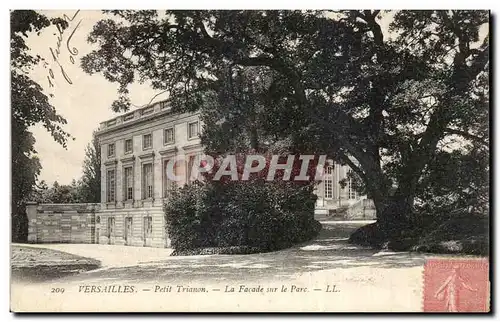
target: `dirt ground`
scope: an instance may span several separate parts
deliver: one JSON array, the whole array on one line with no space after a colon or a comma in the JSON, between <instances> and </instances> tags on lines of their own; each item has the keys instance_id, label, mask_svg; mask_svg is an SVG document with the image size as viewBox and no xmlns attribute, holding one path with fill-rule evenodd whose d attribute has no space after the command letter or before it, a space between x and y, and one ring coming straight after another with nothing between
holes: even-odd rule
<instances>
[{"instance_id":1,"label":"dirt ground","mask_svg":"<svg viewBox=\"0 0 500 322\"><path fill-rule=\"evenodd\" d=\"M367 222L323 222L323 228L318 237L306 243L276 252L242 255L167 256L171 250L123 246L99 245L37 245L100 260L104 264L100 268L63 275L40 274L38 270L27 271L22 280L12 281L11 292L11 308L18 311L90 311L120 312L141 311L150 312L241 311L285 312L324 311L349 312L394 311L415 312L422 311L423 271L426 258L438 256L433 254L382 251L348 244L347 240L351 232ZM246 289L265 289L263 292L239 292ZM51 291L64 288L64 294ZM115 293L123 291L132 289L132 293ZM26 301L27 298L35 298L38 302ZM33 282L22 284L26 279ZM277 293L267 292L274 288ZM306 290L298 293L292 290ZM27 274L36 272L37 276Z\"/></svg>"},{"instance_id":2,"label":"dirt ground","mask_svg":"<svg viewBox=\"0 0 500 322\"><path fill-rule=\"evenodd\" d=\"M331 269L347 269L363 267L380 269L422 267L425 255L405 252L398 253L388 252L347 244L350 232L367 222L323 222L323 228L318 237L309 242L276 252L241 255L224 255L170 256L171 249L137 247L110 245L62 244L37 245L33 247L46 247L52 249L41 249L35 263L43 264L48 257L52 263L70 261L77 261L80 255L97 260L103 265L98 269L83 271L79 274L69 274L65 276L49 275L45 279L41 276L36 280L50 282L57 276L57 282L98 282L102 281L127 283L156 282L189 282L210 280L215 282L226 281L237 281L243 279L247 281L257 281L293 278L299 274L319 272ZM57 260L49 258L52 250L65 251L57 254ZM74 259L68 253L78 255Z\"/></svg>"}]
</instances>

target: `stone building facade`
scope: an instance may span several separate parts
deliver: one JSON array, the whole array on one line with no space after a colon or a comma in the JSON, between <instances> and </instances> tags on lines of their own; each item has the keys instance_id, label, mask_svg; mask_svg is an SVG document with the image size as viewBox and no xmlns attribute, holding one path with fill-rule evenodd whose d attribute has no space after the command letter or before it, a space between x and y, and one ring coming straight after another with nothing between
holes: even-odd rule
<instances>
[{"instance_id":1,"label":"stone building facade","mask_svg":"<svg viewBox=\"0 0 500 322\"><path fill-rule=\"evenodd\" d=\"M323 180L316 188L315 192L318 197L316 204L315 213L318 219L375 219L375 208L372 201L364 195L360 195L355 188L355 182L348 173L352 170L347 166L334 163L329 159L330 163L325 169ZM345 185L340 184L341 181L345 181Z\"/></svg>"},{"instance_id":2,"label":"stone building facade","mask_svg":"<svg viewBox=\"0 0 500 322\"><path fill-rule=\"evenodd\" d=\"M101 146L102 165L101 172L102 178L101 209L97 219L98 243L160 247L169 247L169 239L166 235L163 211L163 203L168 196L169 190L174 184L183 185L189 181L191 165L190 160L204 152L199 137L202 126L198 114L174 114L166 102L160 102L101 123L98 134ZM315 190L318 197L316 214L335 217L335 214L353 219L370 219L375 216L367 206L366 198L357 194L352 183L348 178L349 167L333 164L326 168L324 180ZM175 174L184 179L175 183L169 180L166 168L167 162L176 156L183 156L186 161L175 163ZM347 185L343 188L338 182L347 178ZM335 210L343 210L341 214Z\"/></svg>"},{"instance_id":3,"label":"stone building facade","mask_svg":"<svg viewBox=\"0 0 500 322\"><path fill-rule=\"evenodd\" d=\"M173 114L166 102L161 102L142 108L102 123L98 132L101 148L101 209L98 217L99 243L140 246L169 247L169 239L166 235L163 208L164 201L175 184L184 185L190 176L188 162L176 162L175 175L184 176L184 180L174 182L169 179L166 172L167 162L177 156L183 156L190 161L197 155L202 153L203 149L200 143L199 133L202 126L199 119L199 114Z\"/></svg>"},{"instance_id":4,"label":"stone building facade","mask_svg":"<svg viewBox=\"0 0 500 322\"><path fill-rule=\"evenodd\" d=\"M182 186L190 180L192 161L204 151L199 136L202 126L198 113L174 114L166 102L159 102L133 111L101 123L97 134L100 142L101 154L101 203L97 205L28 205L28 216L30 220L30 242L74 242L156 247L170 247L170 241L166 233L163 205L174 185ZM323 181L318 185L315 192L318 197L315 213L316 219L375 219L373 203L365 197L357 194L352 183L348 178L349 167L331 163L326 169ZM181 157L185 160L175 162L174 173L182 180L173 182L167 175L167 163L175 157ZM338 183L345 178L347 184L343 187Z\"/></svg>"}]
</instances>

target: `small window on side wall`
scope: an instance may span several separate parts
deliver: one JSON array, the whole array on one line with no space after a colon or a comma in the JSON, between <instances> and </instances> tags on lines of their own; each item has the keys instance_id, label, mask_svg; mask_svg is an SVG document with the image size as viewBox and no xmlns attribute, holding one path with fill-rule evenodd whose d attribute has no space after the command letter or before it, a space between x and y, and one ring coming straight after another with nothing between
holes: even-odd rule
<instances>
[{"instance_id":1,"label":"small window on side wall","mask_svg":"<svg viewBox=\"0 0 500 322\"><path fill-rule=\"evenodd\" d=\"M199 134L199 122L198 121L194 122L188 123L188 139L197 138Z\"/></svg>"},{"instance_id":2,"label":"small window on side wall","mask_svg":"<svg viewBox=\"0 0 500 322\"><path fill-rule=\"evenodd\" d=\"M152 146L152 136L151 134L147 134L143 136L143 150L150 149Z\"/></svg>"},{"instance_id":3,"label":"small window on side wall","mask_svg":"<svg viewBox=\"0 0 500 322\"><path fill-rule=\"evenodd\" d=\"M133 143L132 139L129 139L125 140L125 144L124 151L125 149L125 154L128 154L133 152Z\"/></svg>"},{"instance_id":4,"label":"small window on side wall","mask_svg":"<svg viewBox=\"0 0 500 322\"><path fill-rule=\"evenodd\" d=\"M164 129L164 144L173 144L175 141L175 136L174 129L173 127L171 128Z\"/></svg>"},{"instance_id":5,"label":"small window on side wall","mask_svg":"<svg viewBox=\"0 0 500 322\"><path fill-rule=\"evenodd\" d=\"M108 158L116 156L115 155L115 145L113 142L112 144L108 144L107 150L107 154Z\"/></svg>"}]
</instances>

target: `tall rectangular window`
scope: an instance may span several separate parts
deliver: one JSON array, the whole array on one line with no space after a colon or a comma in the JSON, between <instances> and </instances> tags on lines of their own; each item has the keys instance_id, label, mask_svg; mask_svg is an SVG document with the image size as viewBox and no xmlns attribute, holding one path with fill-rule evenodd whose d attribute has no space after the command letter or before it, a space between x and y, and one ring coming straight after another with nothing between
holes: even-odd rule
<instances>
[{"instance_id":1,"label":"tall rectangular window","mask_svg":"<svg viewBox=\"0 0 500 322\"><path fill-rule=\"evenodd\" d=\"M327 166L325 170L325 175L323 180L324 184L324 198L330 199L333 198L333 167L331 166Z\"/></svg>"},{"instance_id":2,"label":"tall rectangular window","mask_svg":"<svg viewBox=\"0 0 500 322\"><path fill-rule=\"evenodd\" d=\"M110 157L114 157L115 155L115 145L113 142L112 144L108 144L107 149L107 154L108 158Z\"/></svg>"},{"instance_id":3,"label":"tall rectangular window","mask_svg":"<svg viewBox=\"0 0 500 322\"><path fill-rule=\"evenodd\" d=\"M124 169L124 173L125 193L125 200L132 200L133 198L133 168L131 167L127 167Z\"/></svg>"},{"instance_id":4,"label":"tall rectangular window","mask_svg":"<svg viewBox=\"0 0 500 322\"><path fill-rule=\"evenodd\" d=\"M354 179L350 177L348 181L348 191L349 199L356 199L357 197L357 193L355 189L355 186Z\"/></svg>"},{"instance_id":5,"label":"tall rectangular window","mask_svg":"<svg viewBox=\"0 0 500 322\"><path fill-rule=\"evenodd\" d=\"M125 149L125 154L132 153L133 151L133 140L131 139L126 139L125 142L124 151Z\"/></svg>"},{"instance_id":6,"label":"tall rectangular window","mask_svg":"<svg viewBox=\"0 0 500 322\"><path fill-rule=\"evenodd\" d=\"M149 164L143 164L142 174L143 198L144 199L153 198L153 167L152 163L147 163Z\"/></svg>"},{"instance_id":7,"label":"tall rectangular window","mask_svg":"<svg viewBox=\"0 0 500 322\"><path fill-rule=\"evenodd\" d=\"M188 124L188 139L194 138L198 137L199 133L199 122L193 122Z\"/></svg>"},{"instance_id":8,"label":"tall rectangular window","mask_svg":"<svg viewBox=\"0 0 500 322\"><path fill-rule=\"evenodd\" d=\"M195 156L192 155L188 157L186 173L187 175L186 181L189 183L196 180L194 179L196 178L192 178L193 172L193 167L195 159Z\"/></svg>"},{"instance_id":9,"label":"tall rectangular window","mask_svg":"<svg viewBox=\"0 0 500 322\"><path fill-rule=\"evenodd\" d=\"M115 170L113 169L114 170L109 170L107 171L106 180L107 202L114 202L115 200L115 174Z\"/></svg>"},{"instance_id":10,"label":"tall rectangular window","mask_svg":"<svg viewBox=\"0 0 500 322\"><path fill-rule=\"evenodd\" d=\"M168 162L174 162L171 160L165 160L163 164L163 197L166 198L170 196L171 192L175 189L176 185L176 183L174 179L168 177ZM176 175L177 173L174 163L174 166L172 170L173 171L172 175Z\"/></svg>"},{"instance_id":11,"label":"tall rectangular window","mask_svg":"<svg viewBox=\"0 0 500 322\"><path fill-rule=\"evenodd\" d=\"M174 128L173 127L171 128L164 129L164 144L172 144L176 141L175 140Z\"/></svg>"},{"instance_id":12,"label":"tall rectangular window","mask_svg":"<svg viewBox=\"0 0 500 322\"><path fill-rule=\"evenodd\" d=\"M115 229L115 218L113 217L108 217L108 221L107 230L108 238L112 236L114 237Z\"/></svg>"},{"instance_id":13,"label":"tall rectangular window","mask_svg":"<svg viewBox=\"0 0 500 322\"><path fill-rule=\"evenodd\" d=\"M152 134L147 134L143 136L143 148L144 150L149 149L152 147Z\"/></svg>"}]
</instances>

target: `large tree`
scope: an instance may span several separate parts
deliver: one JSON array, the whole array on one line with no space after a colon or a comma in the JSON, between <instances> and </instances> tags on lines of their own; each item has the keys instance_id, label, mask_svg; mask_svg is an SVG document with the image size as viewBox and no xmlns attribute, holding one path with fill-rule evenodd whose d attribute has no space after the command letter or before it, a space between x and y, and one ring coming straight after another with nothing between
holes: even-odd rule
<instances>
[{"instance_id":1,"label":"large tree","mask_svg":"<svg viewBox=\"0 0 500 322\"><path fill-rule=\"evenodd\" d=\"M128 110L127 86L136 81L150 81L153 89L169 91L174 106L191 110L203 107L209 97L222 97L229 80L237 79L240 69L257 68L269 78L263 98L266 128L274 128L273 135L290 143L290 150L324 153L349 166L362 180L377 209L377 226L387 239L397 238L411 224L415 200L423 174L434 161L438 152L459 149L446 141L451 136L488 145L488 99L489 35L480 37L480 28L488 24L489 14L485 11L413 11L383 12L379 10L349 11L168 11L164 14L153 11L111 11L115 18L98 21L88 39L99 47L82 59L83 68L89 73L102 72L107 79L119 84L119 98L113 105L114 110ZM468 149L462 143L460 149Z\"/></svg>"},{"instance_id":2,"label":"large tree","mask_svg":"<svg viewBox=\"0 0 500 322\"><path fill-rule=\"evenodd\" d=\"M41 61L41 57L32 53L26 43L28 35L36 36L41 30L52 25L56 25L63 29L68 25L63 19L50 19L34 11L22 10L11 11L10 21L11 25L11 106L12 110L11 119L12 182L11 214L12 218L12 239L17 240L25 240L27 233L27 221L24 205L34 189L41 167L34 148L35 139L30 131L30 127L41 123L57 142L64 146L69 136L61 126L67 121L57 113L54 107L50 103L49 98L43 91L41 86L30 78L30 70Z\"/></svg>"}]
</instances>

